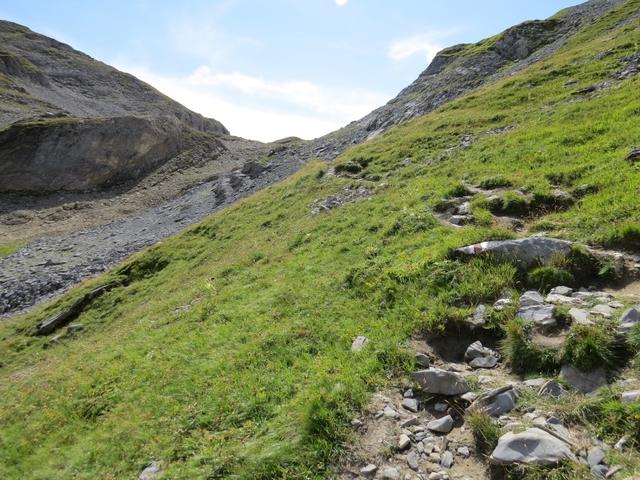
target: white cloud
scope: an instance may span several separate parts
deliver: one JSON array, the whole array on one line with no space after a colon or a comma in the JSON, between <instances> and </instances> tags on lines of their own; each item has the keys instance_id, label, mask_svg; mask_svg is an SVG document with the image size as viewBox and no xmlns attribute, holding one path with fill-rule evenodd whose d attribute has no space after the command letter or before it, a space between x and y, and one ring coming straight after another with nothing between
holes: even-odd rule
<instances>
[{"instance_id":1,"label":"white cloud","mask_svg":"<svg viewBox=\"0 0 640 480\"><path fill-rule=\"evenodd\" d=\"M348 1L349 0L335 0L336 5L337 5L341 7L347 5Z\"/></svg>"},{"instance_id":2,"label":"white cloud","mask_svg":"<svg viewBox=\"0 0 640 480\"><path fill-rule=\"evenodd\" d=\"M240 73L217 73L207 66L201 66L188 76L178 77L157 74L149 70L120 64L118 68L136 76L187 107L206 116L219 120L235 135L263 141L271 141L288 136L297 136L308 139L323 135L365 115L388 100L386 96L366 90L329 88L306 81L275 81Z\"/></svg>"},{"instance_id":3,"label":"white cloud","mask_svg":"<svg viewBox=\"0 0 640 480\"><path fill-rule=\"evenodd\" d=\"M442 41L447 37L458 32L459 28L445 31L436 31L414 35L410 37L394 40L389 47L388 56L395 61L400 61L410 57L416 54L424 54L429 63L439 51L443 49Z\"/></svg>"}]
</instances>

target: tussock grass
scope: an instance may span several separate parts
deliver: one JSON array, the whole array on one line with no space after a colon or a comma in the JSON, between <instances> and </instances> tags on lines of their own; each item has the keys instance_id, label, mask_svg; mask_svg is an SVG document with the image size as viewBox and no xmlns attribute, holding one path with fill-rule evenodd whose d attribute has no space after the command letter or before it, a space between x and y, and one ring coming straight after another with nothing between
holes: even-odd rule
<instances>
[{"instance_id":1,"label":"tussock grass","mask_svg":"<svg viewBox=\"0 0 640 480\"><path fill-rule=\"evenodd\" d=\"M411 369L410 357L398 347L414 332L444 332L468 316L480 303L491 305L504 289L521 290L522 276L513 266L486 258L463 263L448 256L453 248L480 241L515 237L514 233L494 226L487 215L478 225L455 229L439 223L432 214L435 203L448 196L460 194L463 177L474 183L499 175L532 194L536 202L533 222L554 236L600 244L626 226L638 223L640 171L624 159L640 137L640 77L623 81L590 97L577 98L563 85L572 79L584 84L600 82L619 68L619 59L634 52L640 39L636 25L614 26L639 7L636 0L625 4L570 41L551 58L348 150L337 161L338 178L325 175L327 164L312 162L291 178L242 201L131 259L119 268L72 290L68 295L0 324L0 477L8 479L135 478L150 460L162 458L167 466L166 478L309 479L328 477L349 438L349 420L392 373ZM32 334L35 323L67 306L87 290L112 279L127 280L94 302L77 320L85 330L55 343ZM505 356L517 371L555 370L555 359L531 346L522 325L510 321L513 313L491 314L494 331L506 330ZM310 204L357 182L359 177L387 183L369 201L352 203L311 218ZM577 203L557 208L548 196L557 181L596 186L584 190ZM349 349L354 336L367 335L370 343L357 355ZM461 135L472 135L476 140L469 148L457 149ZM484 135L485 131L515 125L501 135ZM620 430L633 431L634 424L620 423Z\"/></svg>"}]
</instances>

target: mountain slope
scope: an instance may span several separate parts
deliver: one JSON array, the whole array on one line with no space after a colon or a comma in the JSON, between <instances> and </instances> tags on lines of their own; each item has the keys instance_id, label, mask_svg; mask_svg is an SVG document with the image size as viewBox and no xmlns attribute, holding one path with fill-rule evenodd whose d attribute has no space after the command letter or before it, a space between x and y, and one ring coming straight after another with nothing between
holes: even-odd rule
<instances>
[{"instance_id":1,"label":"mountain slope","mask_svg":"<svg viewBox=\"0 0 640 480\"><path fill-rule=\"evenodd\" d=\"M450 257L449 250L475 242L520 235L504 227L504 214L519 215L522 228L605 247L639 251L640 172L630 153L640 143L638 54L640 1L630 0L605 15L539 63L473 92L343 153L334 166L314 161L293 177L236 204L47 305L0 324L0 473L3 478L135 478L153 459L162 461L166 478L328 478L332 474L352 434L350 423L378 388L389 385L388 378L410 372L414 365L405 344L413 335L447 333L461 336L461 322L480 304L491 304L507 289L522 293L527 279L513 264L481 259L467 263ZM637 401L625 407L612 393L604 392L591 398L574 392L569 400L535 404L533 408L553 408L613 445L625 433L632 439L620 462L627 478L639 474ZM46 337L33 336L36 323L70 306L82 294L112 280L118 285L93 302L74 322L80 325ZM506 188L497 201L479 192L472 197L472 222L460 228L440 220L445 201L468 193L471 185ZM496 317L490 334L503 339L514 311ZM351 352L352 339L365 334L370 342L361 352ZM609 270L603 269L589 281L606 283ZM557 188L571 195L574 201L558 201ZM571 464L555 478L573 478Z\"/></svg>"},{"instance_id":2,"label":"mountain slope","mask_svg":"<svg viewBox=\"0 0 640 480\"><path fill-rule=\"evenodd\" d=\"M33 192L42 193L63 190L90 190L140 178L190 146L198 136L190 131L206 134L228 134L223 125L189 110L132 76L119 71L57 41L10 22L0 21L0 192Z\"/></svg>"}]
</instances>

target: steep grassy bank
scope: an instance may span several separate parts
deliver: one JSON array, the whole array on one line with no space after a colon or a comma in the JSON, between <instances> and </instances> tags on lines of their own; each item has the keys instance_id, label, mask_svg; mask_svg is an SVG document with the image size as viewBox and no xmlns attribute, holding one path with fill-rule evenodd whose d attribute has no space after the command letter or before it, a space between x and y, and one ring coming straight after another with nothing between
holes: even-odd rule
<instances>
[{"instance_id":1,"label":"steep grassy bank","mask_svg":"<svg viewBox=\"0 0 640 480\"><path fill-rule=\"evenodd\" d=\"M461 190L463 181L510 184L530 192L525 219L528 227L566 238L638 249L634 234L640 222L640 169L624 158L640 141L640 77L614 81L623 59L637 53L640 39L638 20L613 28L640 8L640 1L631 1L604 18L548 60L345 153L336 164L351 177L327 175L327 165L314 162L289 180L255 195L131 259L127 265L78 288L61 299L0 325L0 477L10 479L133 478L153 459L165 461L167 478L324 478L348 437L350 419L391 372L412 369L412 361L401 347L412 332L441 330L469 313L480 301L491 301L506 288L522 288L521 277L512 265L482 260L464 264L446 257L450 248L486 239L514 237L514 233L494 225L487 213L490 206L481 194L472 202L476 224L458 229L441 223L433 213L442 199ZM76 321L85 327L55 340L33 336L35 323L67 306L84 291L115 278L126 284L102 296ZM367 187L373 196L315 216L309 214L315 200L342 193L348 187ZM577 202L562 212L550 199L557 186L573 194ZM371 341L361 353L350 352L351 340L365 334ZM591 94L572 94L583 87L607 81L609 85ZM495 318L496 332L500 333L507 318Z\"/></svg>"}]
</instances>

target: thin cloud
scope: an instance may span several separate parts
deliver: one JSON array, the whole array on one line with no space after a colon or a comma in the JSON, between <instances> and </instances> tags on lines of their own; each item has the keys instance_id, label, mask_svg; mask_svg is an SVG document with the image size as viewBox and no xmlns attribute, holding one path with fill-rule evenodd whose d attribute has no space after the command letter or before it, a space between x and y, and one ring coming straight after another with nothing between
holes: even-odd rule
<instances>
[{"instance_id":1,"label":"thin cloud","mask_svg":"<svg viewBox=\"0 0 640 480\"><path fill-rule=\"evenodd\" d=\"M336 5L342 7L346 5L347 5L348 1L349 0L335 0Z\"/></svg>"},{"instance_id":2,"label":"thin cloud","mask_svg":"<svg viewBox=\"0 0 640 480\"><path fill-rule=\"evenodd\" d=\"M131 73L187 107L206 116L219 120L235 135L263 141L270 141L289 136L296 136L307 139L315 138L339 128L365 115L388 100L386 96L376 92L354 89L337 89L323 86L307 81L275 81L240 73L217 73L207 66L201 66L188 76L174 77L155 73L151 70L119 64L118 68Z\"/></svg>"},{"instance_id":3,"label":"thin cloud","mask_svg":"<svg viewBox=\"0 0 640 480\"><path fill-rule=\"evenodd\" d=\"M418 54L423 54L429 63L433 59L438 52L443 49L443 41L448 37L460 30L449 30L447 31L437 31L413 35L413 36L395 40L391 43L388 53L389 58L395 61L401 61Z\"/></svg>"}]
</instances>

